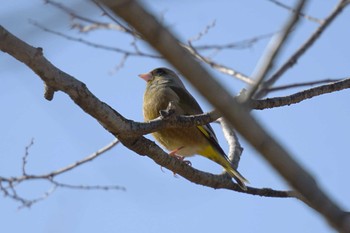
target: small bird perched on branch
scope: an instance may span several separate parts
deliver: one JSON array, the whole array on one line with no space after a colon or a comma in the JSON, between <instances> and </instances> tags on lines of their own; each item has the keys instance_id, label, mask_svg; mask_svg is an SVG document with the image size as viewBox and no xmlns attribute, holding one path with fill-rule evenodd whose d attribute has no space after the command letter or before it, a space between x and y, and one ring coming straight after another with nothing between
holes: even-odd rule
<instances>
[{"instance_id":1,"label":"small bird perched on branch","mask_svg":"<svg viewBox=\"0 0 350 233\"><path fill-rule=\"evenodd\" d=\"M163 129L153 133L154 138L166 148L170 151L170 155L180 158L191 156L195 154L201 155L221 165L231 177L235 179L238 184L243 190L247 190L245 183L249 182L233 167L227 156L219 144L215 134L211 126L208 124L201 126L195 126L187 128L175 128ZM179 115L194 115L203 113L202 109L194 98L187 90L182 82L175 72L166 68L157 68L148 73L138 75L147 82L146 90L144 94L143 105L143 111L145 122L159 117L161 111L167 109L170 102L174 107L174 114Z\"/></svg>"}]
</instances>

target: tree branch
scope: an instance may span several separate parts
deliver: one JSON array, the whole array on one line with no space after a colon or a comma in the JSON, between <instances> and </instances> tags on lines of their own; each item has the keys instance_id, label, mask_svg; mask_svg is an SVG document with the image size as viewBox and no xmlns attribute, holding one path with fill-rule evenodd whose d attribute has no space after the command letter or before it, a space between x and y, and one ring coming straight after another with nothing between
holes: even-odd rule
<instances>
[{"instance_id":1,"label":"tree branch","mask_svg":"<svg viewBox=\"0 0 350 233\"><path fill-rule=\"evenodd\" d=\"M108 145L104 147L87 157L72 164L67 166L45 174L41 174L37 175L29 174L26 169L26 165L28 161L29 152L29 148L34 144L33 138L29 145L25 147L25 153L22 159L22 176L2 177L0 175L0 190L5 196L9 197L14 200L21 203L20 208L26 207L30 207L34 204L45 199L53 193L58 187L65 188L77 189L94 190L125 190L125 188L120 186L114 185L74 185L62 183L55 180L58 175L65 173L80 166L85 163L91 161L106 152L113 148L119 141L115 139ZM52 184L52 187L41 196L37 198L31 199L27 199L20 195L16 192L16 188L22 183L31 180L41 180L46 181ZM6 182L7 186L2 185Z\"/></svg>"},{"instance_id":2,"label":"tree branch","mask_svg":"<svg viewBox=\"0 0 350 233\"><path fill-rule=\"evenodd\" d=\"M123 54L129 56L150 57L148 58L162 59L162 57L158 55L151 54L145 53L139 50L135 51L136 52L130 51L116 47L109 46L96 43L86 40L82 38L78 38L59 32L46 27L36 22L31 20L30 23L46 32L53 34L66 39L70 41L78 42L94 48L101 49L109 51L111 51Z\"/></svg>"},{"instance_id":3,"label":"tree branch","mask_svg":"<svg viewBox=\"0 0 350 233\"><path fill-rule=\"evenodd\" d=\"M252 84L253 82L253 80L251 78L244 74L238 71L223 65L217 63L205 57L198 53L196 49L192 46L190 42L189 41L189 45L186 45L182 43L180 43L180 45L189 51L194 57L200 61L201 61L208 65L214 69L222 73L235 77L240 80L248 84Z\"/></svg>"},{"instance_id":4,"label":"tree branch","mask_svg":"<svg viewBox=\"0 0 350 233\"><path fill-rule=\"evenodd\" d=\"M270 93L276 91L286 90L287 89L300 87L309 86L320 84L337 82L341 80L342 79L326 79L322 80L318 80L314 81L306 82L291 84L284 85L273 87L272 87L266 90Z\"/></svg>"},{"instance_id":5,"label":"tree branch","mask_svg":"<svg viewBox=\"0 0 350 233\"><path fill-rule=\"evenodd\" d=\"M305 14L306 13L300 12L298 12L299 16L303 17L304 18L313 22L315 22L319 24L323 23L321 22L323 21L319 19ZM279 1L273 0L267 0L277 5L278 6L293 12L297 12L298 11L284 4Z\"/></svg>"},{"instance_id":6,"label":"tree branch","mask_svg":"<svg viewBox=\"0 0 350 233\"><path fill-rule=\"evenodd\" d=\"M281 97L269 98L261 100L252 100L249 104L252 109L263 110L261 109L280 107L298 103L305 100L324 94L330 93L350 88L350 78L349 78L347 79L346 79L329 84L323 85L305 90L288 96Z\"/></svg>"},{"instance_id":7,"label":"tree branch","mask_svg":"<svg viewBox=\"0 0 350 233\"><path fill-rule=\"evenodd\" d=\"M282 32L278 34L277 38L272 38L270 41L267 52L260 61L262 63L256 75L254 84L251 85L247 93L246 92L246 97L245 102L252 98L260 86L260 85L267 76L268 72L273 68L275 61L285 45L287 40L291 33L293 28L297 24L299 17L299 12L301 12L306 2L305 0L299 0L296 5L296 9L291 16L283 28Z\"/></svg>"},{"instance_id":8,"label":"tree branch","mask_svg":"<svg viewBox=\"0 0 350 233\"><path fill-rule=\"evenodd\" d=\"M339 231L350 232L350 222L349 215L345 212L326 195L318 185L313 177L293 159L289 153L270 135L257 122L249 113L249 111L238 104L236 100L200 66L188 52L178 45L178 40L167 30L149 13L135 1L129 0L121 0L117 1L109 0L101 0L104 4L108 5L110 9L140 32L149 43L156 49L176 68L196 87L201 94L205 96L210 103L214 105L235 128L235 129L251 143L289 183L293 187L303 196L308 204L324 216L330 223L334 227ZM147 140L142 137L128 145L133 145L132 149L137 152L142 152L153 158L157 153L156 147L149 145L149 152L142 150L141 141ZM186 174L173 171L187 178ZM169 157L162 157L160 163ZM192 180L194 182L198 181L195 176ZM219 99L217 93L221 94Z\"/></svg>"},{"instance_id":9,"label":"tree branch","mask_svg":"<svg viewBox=\"0 0 350 233\"><path fill-rule=\"evenodd\" d=\"M221 118L218 120L222 127L223 133L228 143L229 147L229 151L228 156L234 168L237 169L240 160L241 154L242 156L243 149L240 144L237 136L233 128L224 118Z\"/></svg>"},{"instance_id":10,"label":"tree branch","mask_svg":"<svg viewBox=\"0 0 350 233\"><path fill-rule=\"evenodd\" d=\"M295 64L296 64L298 60L314 43L323 33L334 20L342 11L349 3L349 1L345 0L340 0L334 9L330 14L328 17L326 17L317 29L311 35L291 57L265 82L264 83L258 91L256 97L258 98L265 95L266 93L266 89L272 86L278 79L280 77L290 68Z\"/></svg>"},{"instance_id":11,"label":"tree branch","mask_svg":"<svg viewBox=\"0 0 350 233\"><path fill-rule=\"evenodd\" d=\"M226 44L203 45L198 45L194 46L198 52L200 49L201 51L206 50L216 50L218 51L226 49L244 49L252 47L255 43L261 40L268 39L266 38L270 38L276 33L266 33L268 34L264 34L241 40L239 41L233 42Z\"/></svg>"},{"instance_id":12,"label":"tree branch","mask_svg":"<svg viewBox=\"0 0 350 233\"><path fill-rule=\"evenodd\" d=\"M107 130L117 137L123 145L141 155L146 155L152 159L161 166L165 167L195 183L214 188L223 188L243 192L235 182L225 176L219 175L215 175L200 171L170 156L154 143L144 137L140 136L138 131L135 135L134 130L141 127L131 121L126 119L116 111L106 104L97 99L87 88L85 84L75 79L52 65L42 54L42 50L32 47L14 36L0 26L0 49L27 65L31 69L48 85L69 95L71 99L87 113L96 119ZM295 192L289 191L280 191L269 189L260 189L249 187L244 193L270 197L299 197ZM12 181L0 176L0 184L3 182L10 182ZM55 172L58 173L71 169L72 165ZM204 118L210 118L210 116L204 116ZM36 175L30 177L36 179ZM218 113L213 112L214 115Z\"/></svg>"}]
</instances>

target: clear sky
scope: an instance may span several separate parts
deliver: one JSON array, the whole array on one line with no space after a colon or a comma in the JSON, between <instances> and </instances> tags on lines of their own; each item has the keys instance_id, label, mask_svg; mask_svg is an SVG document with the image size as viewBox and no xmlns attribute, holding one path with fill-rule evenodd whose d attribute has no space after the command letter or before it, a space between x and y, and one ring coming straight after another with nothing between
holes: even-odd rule
<instances>
[{"instance_id":1,"label":"clear sky","mask_svg":"<svg viewBox=\"0 0 350 233\"><path fill-rule=\"evenodd\" d=\"M149 158L140 156L120 145L95 160L57 178L60 182L76 185L119 185L125 187L127 191L89 191L58 188L50 197L30 207L18 210L19 203L0 195L0 208L1 230L5 232L65 233L96 232L204 232L334 232L320 215L299 201L292 199L264 198L223 190L217 190L193 184L181 177L175 178L170 170L162 169ZM63 167L92 153L112 141L113 137L95 120L80 109L64 93L56 93L54 100L50 102L43 98L43 83L35 74L21 63L6 54L0 53L0 103L2 107L0 118L0 176L17 176L21 174L21 161L26 147L34 137L34 145L30 148L27 167L28 173L41 174ZM115 70L123 56L115 52L93 48L43 31L29 22L31 20L59 32L98 43L133 50L130 46L132 38L121 33L104 30L80 34L71 28L69 15L39 0L2 1L0 12L0 23L11 32L31 45L43 48L44 54L54 65L85 83L96 96L130 119L142 121L142 98L146 83L136 76L159 66L170 66L162 60L134 57L129 58L122 69ZM259 120L295 157L317 180L323 189L346 210L350 209L348 180L349 150L350 115L349 90L321 96L289 107L252 112ZM286 20L289 12L267 1L261 0L239 1L187 1L149 0L144 2L158 17L162 16L166 25L185 41L196 36L215 20L215 26L196 45L224 44L278 31ZM346 9L319 40L277 84L295 83L330 78L335 79L349 77L350 71L349 25L350 9ZM252 186L285 190L289 187L268 164L242 139L244 150L239 169L242 174L249 179ZM234 68L248 75L252 74L269 40L264 39L245 49L233 49L219 53L213 57L216 61ZM303 19L276 66L281 64L318 27L316 23ZM44 181L31 181L17 187L18 193L27 198L41 197L52 186ZM82 15L104 21L99 11L85 1L67 1L61 1ZM314 17L325 18L338 1L323 1L312 1L305 11ZM212 71L215 76L234 94L244 88L245 84L231 77ZM201 157L192 157L191 161L194 167L215 173L221 173L220 167ZM189 84L189 89L206 111L212 109ZM219 128L214 126L222 146L227 152L227 146ZM296 92L300 89L274 93L270 96L282 96ZM152 52L148 46L139 42L140 48ZM290 6L295 1L282 1Z\"/></svg>"}]
</instances>

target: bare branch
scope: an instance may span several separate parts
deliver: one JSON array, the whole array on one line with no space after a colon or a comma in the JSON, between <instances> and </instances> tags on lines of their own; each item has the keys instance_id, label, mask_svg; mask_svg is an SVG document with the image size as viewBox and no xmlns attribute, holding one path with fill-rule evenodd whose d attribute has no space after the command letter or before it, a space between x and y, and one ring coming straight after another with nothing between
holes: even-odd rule
<instances>
[{"instance_id":1,"label":"bare branch","mask_svg":"<svg viewBox=\"0 0 350 233\"><path fill-rule=\"evenodd\" d=\"M49 101L51 101L53 99L54 95L54 94L56 90L47 85L44 84L45 91L44 92L44 98Z\"/></svg>"},{"instance_id":2,"label":"bare branch","mask_svg":"<svg viewBox=\"0 0 350 233\"><path fill-rule=\"evenodd\" d=\"M88 46L109 51L113 51L119 53L124 54L124 56L136 56L154 58L158 59L162 59L162 57L158 55L144 53L140 51L134 52L122 49L116 47L108 46L88 41L84 39L80 38L78 38L59 32L53 30L45 27L34 21L30 21L31 23L44 31L64 38L68 40L82 43Z\"/></svg>"},{"instance_id":3,"label":"bare branch","mask_svg":"<svg viewBox=\"0 0 350 233\"><path fill-rule=\"evenodd\" d=\"M141 38L141 35L136 31L135 30L128 27L124 25L112 14L103 7L104 6L100 4L99 1L95 0L92 0L92 1L103 13L105 15L114 22L118 25L123 29L122 31L126 32L136 38Z\"/></svg>"},{"instance_id":4,"label":"bare branch","mask_svg":"<svg viewBox=\"0 0 350 233\"><path fill-rule=\"evenodd\" d=\"M72 100L86 112L99 121L101 125L114 135L127 147L140 155L146 155L152 159L161 166L167 168L193 182L199 184L214 188L223 188L243 192L237 184L231 180L220 175L215 175L200 171L170 156L166 153L153 142L137 134L133 134L133 129L139 124L135 124L131 121L126 119L106 104L97 99L87 88L84 84L55 67L43 57L43 53L37 53L37 49L30 46L17 38L0 26L0 49L26 64L29 67L47 84L58 90L65 92ZM260 189L248 187L248 190L244 193L255 195L274 197L299 197L295 192L287 191L280 191L268 189ZM17 183L24 179L20 177L12 179L0 177L0 182ZM40 176L31 175L26 177L26 179L41 179ZM61 174L62 170L68 171L71 166L54 172L54 174ZM50 173L43 175L50 176Z\"/></svg>"},{"instance_id":5,"label":"bare branch","mask_svg":"<svg viewBox=\"0 0 350 233\"><path fill-rule=\"evenodd\" d=\"M275 0L267 0L277 5L278 6L293 12L298 12L299 16L303 17L304 18L313 22L315 22L319 24L321 24L323 21L319 19L305 14L306 13L300 12L299 12L293 8L290 7L284 4L279 1Z\"/></svg>"},{"instance_id":6,"label":"bare branch","mask_svg":"<svg viewBox=\"0 0 350 233\"><path fill-rule=\"evenodd\" d=\"M194 37L189 39L188 41L192 43L193 42L200 40L201 38L207 34L208 34L209 30L213 28L214 26L215 28L216 21L214 20L213 22L206 26L204 30L200 32L195 36Z\"/></svg>"},{"instance_id":7,"label":"bare branch","mask_svg":"<svg viewBox=\"0 0 350 233\"><path fill-rule=\"evenodd\" d=\"M38 202L42 201L46 199L56 191L57 186L54 185L49 189L41 196L34 199L26 199L19 196L17 196L17 201L21 202L23 204L18 207L20 209L25 208L29 208Z\"/></svg>"},{"instance_id":8,"label":"bare branch","mask_svg":"<svg viewBox=\"0 0 350 233\"><path fill-rule=\"evenodd\" d=\"M243 49L251 47L256 43L261 40L269 38L275 34L276 33L269 33L265 34L246 39L239 41L234 42L226 44L218 45L198 45L194 46L193 44L193 47L195 47L197 51L202 50L217 50L219 51L225 49Z\"/></svg>"},{"instance_id":9,"label":"bare branch","mask_svg":"<svg viewBox=\"0 0 350 233\"><path fill-rule=\"evenodd\" d=\"M324 94L330 93L350 88L350 78L349 78L347 79L346 79L329 84L324 85L308 89L288 96L271 98L260 100L252 100L249 104L252 109L262 110L263 109L278 107L285 106L298 103L305 100Z\"/></svg>"},{"instance_id":10,"label":"bare branch","mask_svg":"<svg viewBox=\"0 0 350 233\"><path fill-rule=\"evenodd\" d=\"M107 17L111 19L114 23L107 23L91 19L78 14L72 9L62 4L55 1L49 0L45 0L46 3L51 5L61 10L69 15L73 19L77 19L81 21L89 23L90 24L86 26L79 23L76 23L72 22L72 28L76 28L81 32L87 32L98 29L109 29L118 31L125 32L135 35L134 32L123 25L114 17L111 16L108 12L103 9L101 5L94 1L93 1L103 12Z\"/></svg>"},{"instance_id":11,"label":"bare branch","mask_svg":"<svg viewBox=\"0 0 350 233\"><path fill-rule=\"evenodd\" d=\"M261 58L260 62L262 63L257 70L258 71L255 78L255 82L250 88L246 94L246 98L245 101L247 101L253 97L258 89L260 85L267 76L269 71L273 68L275 61L285 45L287 40L291 33L293 28L297 23L299 18L298 16L301 11L306 3L306 0L299 0L296 5L296 9L294 13L290 17L288 21L280 34L278 34L276 38L272 38L267 49L267 53Z\"/></svg>"},{"instance_id":12,"label":"bare branch","mask_svg":"<svg viewBox=\"0 0 350 233\"><path fill-rule=\"evenodd\" d=\"M204 57L198 53L194 47L192 46L190 42L189 41L189 45L181 44L181 46L182 46L186 49L196 58L200 61L201 61L207 64L214 69L217 70L222 73L227 74L231 76L235 77L240 80L248 84L252 84L253 82L253 80L247 76L242 73L235 70L226 66L214 62L208 58Z\"/></svg>"},{"instance_id":13,"label":"bare branch","mask_svg":"<svg viewBox=\"0 0 350 233\"><path fill-rule=\"evenodd\" d=\"M283 85L275 87L272 87L267 90L270 93L275 91L279 91L294 88L307 86L311 86L319 84L328 83L332 83L337 82L343 80L341 79L323 79L325 80L320 80L307 82L291 84Z\"/></svg>"},{"instance_id":14,"label":"bare branch","mask_svg":"<svg viewBox=\"0 0 350 233\"><path fill-rule=\"evenodd\" d=\"M41 175L44 177L53 177L66 172L75 168L85 163L90 162L101 155L102 154L110 150L119 143L119 140L115 139L111 142L111 143L100 149L92 154L88 156L83 159L76 162L63 168L51 172L45 175Z\"/></svg>"},{"instance_id":15,"label":"bare branch","mask_svg":"<svg viewBox=\"0 0 350 233\"><path fill-rule=\"evenodd\" d=\"M45 199L54 192L56 187L54 186L43 194L42 196L34 199L29 199L31 200L22 197L19 195L18 195L13 186L13 183L9 182L8 185L8 187L4 187L3 184L4 180L0 177L0 191L5 195L3 196L8 197L15 201L20 203L19 209L26 207L28 208L32 206L34 204L40 201Z\"/></svg>"},{"instance_id":16,"label":"bare branch","mask_svg":"<svg viewBox=\"0 0 350 233\"><path fill-rule=\"evenodd\" d=\"M29 150L34 144L34 138L32 138L30 142L25 148L25 153L22 159L22 174L23 176L27 175L26 168L27 161L29 154Z\"/></svg>"},{"instance_id":17,"label":"bare branch","mask_svg":"<svg viewBox=\"0 0 350 233\"><path fill-rule=\"evenodd\" d=\"M55 181L56 180L51 180L51 184L52 183L57 187L72 189L87 190L101 190L105 191L114 190L126 191L126 188L124 187L119 186L115 185L75 185L67 184Z\"/></svg>"},{"instance_id":18,"label":"bare branch","mask_svg":"<svg viewBox=\"0 0 350 233\"><path fill-rule=\"evenodd\" d=\"M145 39L156 49L196 87L201 94L205 96L210 103L214 105L235 128L243 136L267 159L270 163L289 183L293 187L303 196L308 204L324 216L337 230L350 232L350 216L328 197L318 185L313 177L302 167L297 162L293 160L290 154L270 135L257 122L250 114L248 110L238 104L236 100L195 61L191 55L178 44L178 40L167 30L150 14L141 6L136 1L130 0L121 0L117 1L109 0L103 0L103 3L108 5L112 10L131 25L144 36ZM156 152L160 152L158 147L149 145L146 150L144 146L148 139L141 137L139 139L130 141L125 141L123 145L127 145L136 152L140 154L145 154L153 159L158 163L163 163L167 157L159 158ZM188 176L183 169L173 171L187 178ZM199 180L192 176L192 181L196 183ZM221 94L219 99L217 93ZM186 165L182 164L184 170Z\"/></svg>"},{"instance_id":19,"label":"bare branch","mask_svg":"<svg viewBox=\"0 0 350 233\"><path fill-rule=\"evenodd\" d=\"M27 174L20 177L10 177L12 178L8 181L15 182L21 182L25 180L36 179L50 179L61 174L69 171L81 165L91 161L98 157L102 154L110 150L116 145L120 142L116 139L114 139L111 143L102 148L88 156L78 161L67 166L45 174L35 175L29 175Z\"/></svg>"},{"instance_id":20,"label":"bare branch","mask_svg":"<svg viewBox=\"0 0 350 233\"><path fill-rule=\"evenodd\" d=\"M243 149L240 144L237 136L233 128L224 118L220 118L218 121L220 122L224 135L228 143L229 147L229 151L228 156L233 165L234 168L237 169L243 150Z\"/></svg>"},{"instance_id":21,"label":"bare branch","mask_svg":"<svg viewBox=\"0 0 350 233\"><path fill-rule=\"evenodd\" d=\"M238 131L252 143L290 183L294 187L304 196L306 201L314 208L327 217L336 228L342 230L347 221L345 213L326 196L318 186L312 177L290 158L289 154L264 131L249 114L247 110L238 105L236 101L204 71L200 67L187 52L177 45L177 41L148 14L133 1L125 1L122 9L115 9L123 18L132 17L127 20L145 35L147 35L147 40L152 42L152 35L157 37L158 44L152 44L163 53L170 62L191 80L197 80L197 86L201 93L207 93L209 99L223 114ZM87 89L85 85L67 74L59 70L46 60L38 50L22 42L0 26L0 49L23 62L35 72L36 72L43 81L57 90L61 90L69 95L71 99L85 111L99 121L107 130L120 139L124 145L141 155L147 155L161 166L166 167L195 183L215 188L225 188L240 191L237 185L230 179L199 171L169 156L151 141L143 137L137 137L131 134L133 125L131 121L126 119L106 104L100 101ZM139 17L143 18L144 27L150 19L153 24L145 28L138 26ZM301 197L294 192L283 192L284 197L289 196ZM220 93L223 99L217 100L217 93ZM248 192L253 193L254 188L248 188ZM123 1L113 1L114 4L119 4ZM133 7L131 12L127 7ZM140 14L132 14L133 11ZM160 33L155 34L154 30ZM260 192L261 195L267 192Z\"/></svg>"},{"instance_id":22,"label":"bare branch","mask_svg":"<svg viewBox=\"0 0 350 233\"><path fill-rule=\"evenodd\" d=\"M88 26L84 26L76 23L73 24L73 28L78 28L80 32L85 32L99 28L116 30L130 34L134 39L132 44L136 52L126 51L122 49L103 45L91 42L81 38L76 38L47 28L35 22L31 23L43 30L57 35L69 40L79 42L95 48L118 52L119 53L123 53L124 55L119 64L115 67L115 72L125 65L126 59L130 56L137 56L162 59L162 56L144 53L139 50L135 43L137 39L142 39L142 35L119 22L119 21L97 1L93 0L92 1L108 18L112 20L115 24L101 22L84 17L78 14L71 9L59 3L50 0L46 0L46 2L62 10L72 17L92 24ZM226 66L217 63L201 55L193 48L184 44L181 45L183 46L191 51L195 57L222 73L232 76L249 84L253 81L246 75ZM263 35L254 38L241 41L238 46L248 46L263 38L270 37L272 33ZM206 27L203 32L199 33L196 38L190 39L190 41L198 40L204 36L215 25L215 21ZM220 50L226 47L232 48L236 45L234 43L217 47L215 49ZM214 48L216 45L207 47L199 46L199 48L204 49Z\"/></svg>"},{"instance_id":23,"label":"bare branch","mask_svg":"<svg viewBox=\"0 0 350 233\"><path fill-rule=\"evenodd\" d=\"M266 94L264 90L265 90L273 85L278 79L280 77L290 68L296 64L298 60L307 50L311 48L311 47L318 38L322 35L326 28L327 28L349 3L349 1L344 0L340 0L334 9L330 14L329 16L325 18L321 24L311 35L296 51L275 73L265 82L263 83L261 88L258 91L256 96L259 97L263 96Z\"/></svg>"},{"instance_id":24,"label":"bare branch","mask_svg":"<svg viewBox=\"0 0 350 233\"><path fill-rule=\"evenodd\" d=\"M26 171L25 165L26 166L29 153L29 149L34 143L33 138L30 143L25 149L25 155L23 156L22 171L22 176L14 177L0 177L0 191L6 196L16 201L21 203L20 208L26 207L30 207L34 204L45 199L55 191L57 187L76 189L95 190L125 190L124 187L114 185L110 186L94 185L72 185L59 182L53 179L57 176L64 173L69 171L83 164L93 160L102 154L108 151L120 142L117 139L113 140L110 144L100 149L94 153L90 155L85 158L65 167L45 174L37 175L29 175ZM16 192L15 186L17 186L24 182L31 180L40 180L47 181L53 185L53 186L40 197L32 199L28 199L23 197ZM7 186L2 185L7 182Z\"/></svg>"},{"instance_id":25,"label":"bare branch","mask_svg":"<svg viewBox=\"0 0 350 233\"><path fill-rule=\"evenodd\" d=\"M177 128L182 127L186 128L195 125L204 125L212 122L219 119L222 115L216 110L202 114L187 116L182 116L170 115L166 117L160 117L148 122L130 122L132 125L132 130L129 134L136 135L134 136L148 134L162 129L169 128ZM307 100L311 98L326 94L335 92L350 88L350 78L332 83L312 88L286 96L271 98L264 99L260 100L250 100L249 105L252 109L260 110L279 107L287 106ZM241 94L236 97L237 101L241 101L241 96L246 94Z\"/></svg>"}]
</instances>

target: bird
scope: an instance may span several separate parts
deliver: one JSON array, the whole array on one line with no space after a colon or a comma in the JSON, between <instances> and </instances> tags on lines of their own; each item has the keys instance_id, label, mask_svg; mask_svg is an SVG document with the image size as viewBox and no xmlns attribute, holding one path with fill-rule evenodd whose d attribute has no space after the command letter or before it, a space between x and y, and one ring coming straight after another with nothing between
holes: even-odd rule
<instances>
[{"instance_id":1,"label":"bird","mask_svg":"<svg viewBox=\"0 0 350 233\"><path fill-rule=\"evenodd\" d=\"M215 162L223 167L226 171L237 183L242 190L247 190L245 183L249 183L247 179L242 176L232 165L228 157L219 144L216 136L210 124L194 126L187 128L174 128L162 129L152 133L153 137L163 146L171 152L168 154L180 158L192 156L196 154L203 156ZM143 98L143 113L145 121L149 121L159 117L161 112L167 109L169 104L173 105L174 115L194 115L203 113L202 109L194 97L190 94L177 74L168 68L160 67L153 70L147 73L139 74L139 77L146 81L146 89Z\"/></svg>"}]
</instances>

